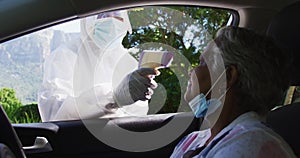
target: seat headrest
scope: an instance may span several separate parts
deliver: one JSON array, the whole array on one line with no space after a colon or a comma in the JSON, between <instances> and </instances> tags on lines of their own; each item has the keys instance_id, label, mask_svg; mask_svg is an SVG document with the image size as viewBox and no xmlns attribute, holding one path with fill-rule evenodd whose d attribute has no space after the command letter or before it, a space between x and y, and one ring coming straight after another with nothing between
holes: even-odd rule
<instances>
[{"instance_id":1,"label":"seat headrest","mask_svg":"<svg viewBox=\"0 0 300 158\"><path fill-rule=\"evenodd\" d=\"M300 1L297 1L297 2L290 5L286 7L278 13L271 22L269 26L267 31L267 35L273 38L280 48L291 53L293 60L291 71L292 86L293 85L300 85L300 62L297 60L300 60L300 27L300 22L299 18L300 12Z\"/></svg>"}]
</instances>

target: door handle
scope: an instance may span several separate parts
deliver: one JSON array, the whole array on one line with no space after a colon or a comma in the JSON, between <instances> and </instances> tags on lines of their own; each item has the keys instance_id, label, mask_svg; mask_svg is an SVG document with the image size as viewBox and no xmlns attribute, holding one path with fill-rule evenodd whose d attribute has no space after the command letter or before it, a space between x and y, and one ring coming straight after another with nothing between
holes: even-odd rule
<instances>
[{"instance_id":1,"label":"door handle","mask_svg":"<svg viewBox=\"0 0 300 158\"><path fill-rule=\"evenodd\" d=\"M36 137L34 144L31 146L24 146L23 148L26 154L37 153L49 152L53 150L52 147L48 141L47 138L43 137Z\"/></svg>"}]
</instances>

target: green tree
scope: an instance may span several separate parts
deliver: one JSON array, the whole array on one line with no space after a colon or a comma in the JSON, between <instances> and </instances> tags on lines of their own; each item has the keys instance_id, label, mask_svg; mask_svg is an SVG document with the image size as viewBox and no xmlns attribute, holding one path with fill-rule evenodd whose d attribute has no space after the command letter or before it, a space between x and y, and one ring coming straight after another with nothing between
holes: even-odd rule
<instances>
[{"instance_id":1,"label":"green tree","mask_svg":"<svg viewBox=\"0 0 300 158\"><path fill-rule=\"evenodd\" d=\"M17 108L14 112L14 115L12 121L14 123L32 123L41 122L41 119L38 108L37 103L30 103L32 104L27 104Z\"/></svg>"},{"instance_id":2,"label":"green tree","mask_svg":"<svg viewBox=\"0 0 300 158\"><path fill-rule=\"evenodd\" d=\"M41 119L39 113L38 108L36 103L32 103L27 105L22 106L22 104L19 99L15 96L15 90L10 88L4 88L0 89L0 103L4 109L8 117L12 123L28 123L41 122Z\"/></svg>"},{"instance_id":3,"label":"green tree","mask_svg":"<svg viewBox=\"0 0 300 158\"><path fill-rule=\"evenodd\" d=\"M129 17L132 24L133 32L123 39L123 45L128 48L139 47L140 51L144 49L141 45L152 42L158 44L155 46L144 48L148 49L159 50L162 46L159 44L164 44L172 47L176 49L176 53L183 55L188 59L192 66L197 66L199 59L199 55L204 49L207 44L213 37L219 28L226 24L230 16L230 12L225 10L196 7L190 7L170 6L166 8L152 6L152 7L139 8L129 12ZM158 113L175 112L179 109L179 111L186 111L187 107L186 105L180 110L179 104L181 97L181 93L184 93L185 89L180 89L180 80L188 77L187 70L191 69L186 62L179 65L172 65L173 71L169 69L161 69L161 75L155 78L156 81L164 86L167 92L167 99L165 104ZM132 55L138 59L139 57L139 53L133 53ZM183 74L179 76L175 76L175 70L177 74ZM190 32L191 36L187 36L188 32ZM178 63L174 57L174 63ZM160 95L155 91L154 95ZM150 110L151 108L151 100L150 105ZM182 87L186 87L184 84Z\"/></svg>"},{"instance_id":4,"label":"green tree","mask_svg":"<svg viewBox=\"0 0 300 158\"><path fill-rule=\"evenodd\" d=\"M0 103L6 112L10 120L13 120L14 115L13 115L16 109L22 106L21 102L20 101L15 95L15 90L13 89L7 88L4 88L0 89Z\"/></svg>"}]
</instances>

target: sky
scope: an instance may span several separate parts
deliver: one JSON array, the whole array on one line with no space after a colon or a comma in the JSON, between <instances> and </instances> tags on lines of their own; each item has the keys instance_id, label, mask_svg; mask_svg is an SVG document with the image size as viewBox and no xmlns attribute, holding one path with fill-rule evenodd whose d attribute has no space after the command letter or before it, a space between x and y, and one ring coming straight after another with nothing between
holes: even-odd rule
<instances>
[{"instance_id":1,"label":"sky","mask_svg":"<svg viewBox=\"0 0 300 158\"><path fill-rule=\"evenodd\" d=\"M69 33L76 32L80 32L80 21L78 20L74 20L69 22L68 22L57 25L52 27L53 29L58 30L65 31L63 32Z\"/></svg>"}]
</instances>

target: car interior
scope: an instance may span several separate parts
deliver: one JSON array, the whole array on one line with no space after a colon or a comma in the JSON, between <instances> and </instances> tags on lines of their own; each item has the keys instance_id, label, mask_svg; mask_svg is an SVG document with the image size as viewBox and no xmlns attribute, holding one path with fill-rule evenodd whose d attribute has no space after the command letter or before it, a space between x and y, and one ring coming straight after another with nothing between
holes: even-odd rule
<instances>
[{"instance_id":1,"label":"car interior","mask_svg":"<svg viewBox=\"0 0 300 158\"><path fill-rule=\"evenodd\" d=\"M198 119L194 118L192 113L188 112L184 113L179 113L150 115L146 117L127 117L121 118L60 121L20 124L11 124L2 106L0 109L0 122L1 126L0 135L0 157L9 157L11 154L18 158L30 157L34 158L45 157L53 158L72 157L80 158L99 157L152 157L156 156L163 157L169 157L177 143L186 135L194 131L198 130L202 119ZM300 74L299 70L300 64L296 59L300 58L299 51L299 39L300 35L298 30L300 23L297 18L300 14L300 1L294 0L275 0L255 1L247 0L243 1L207 0L199 1L189 0L185 1L179 0L174 1L158 0L144 0L138 1L130 0L124 1L120 0L110 1L103 1L99 0L87 2L83 0L62 0L58 1L48 0L41 1L37 0L26 1L8 0L0 1L0 18L3 22L0 28L0 43L5 42L29 33L61 23L105 11L145 6L168 5L181 5L198 6L229 9L237 12L239 16L233 23L239 26L253 29L272 37L282 49L292 52L293 65L292 66L292 86L300 86ZM177 139L158 149L141 152L136 152L124 151L114 148L99 140L87 129L86 124L97 127L106 125L110 126L117 125L122 128L137 132L144 132L156 130L166 125L170 122L174 121L178 123L192 119L192 120L182 134L177 137ZM284 138L293 150L297 157L300 155L300 138L298 134L300 130L297 125L298 120L299 122L300 103L294 103L289 105L285 105L270 112L267 118L267 124L275 131ZM165 133L166 137L170 133Z\"/></svg>"},{"instance_id":2,"label":"car interior","mask_svg":"<svg viewBox=\"0 0 300 158\"><path fill-rule=\"evenodd\" d=\"M291 19L296 18L296 15L299 15L300 3L297 2L285 8L276 15L270 25L268 29L267 34L275 39L282 48L292 52L294 59L296 59L299 57L299 47L297 47L298 43L297 38L299 34L295 29L300 26L300 24L298 21L289 26L286 22L289 21L295 21ZM299 133L299 129L295 127L295 125L299 119L298 113L300 109L299 108L299 103L292 103L294 104L287 105L272 111L270 113L267 119L267 123L278 133L287 141L292 148L294 150L295 154L299 156L299 151L300 147L299 140L297 137L297 133ZM292 85L299 85L300 78L299 73L299 62L294 60L292 66Z\"/></svg>"}]
</instances>

